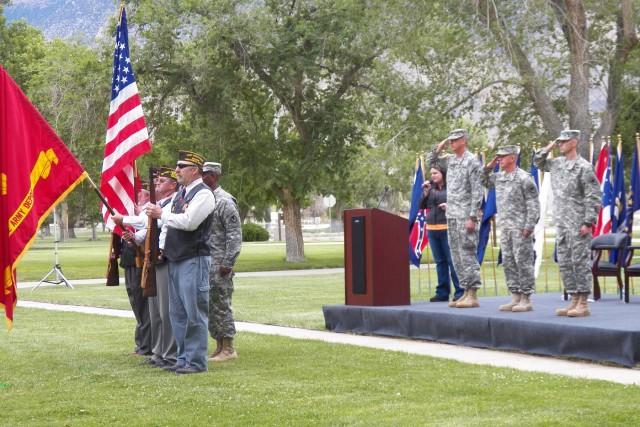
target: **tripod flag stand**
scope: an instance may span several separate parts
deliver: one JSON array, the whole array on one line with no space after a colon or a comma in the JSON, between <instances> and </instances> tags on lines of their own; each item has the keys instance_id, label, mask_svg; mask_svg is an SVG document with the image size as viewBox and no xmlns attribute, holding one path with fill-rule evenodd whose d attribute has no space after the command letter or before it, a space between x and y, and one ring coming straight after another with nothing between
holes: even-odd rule
<instances>
[{"instance_id":1,"label":"tripod flag stand","mask_svg":"<svg viewBox=\"0 0 640 427\"><path fill-rule=\"evenodd\" d=\"M39 287L43 283L48 283L57 285L63 283L69 288L73 289L73 287L68 281L62 273L60 265L58 261L58 244L57 225L57 221L56 208L54 207L53 213L54 223L53 221L54 231L54 266L44 278L35 286L30 290L32 291ZM56 280L49 280L47 279L55 273Z\"/></svg>"}]
</instances>

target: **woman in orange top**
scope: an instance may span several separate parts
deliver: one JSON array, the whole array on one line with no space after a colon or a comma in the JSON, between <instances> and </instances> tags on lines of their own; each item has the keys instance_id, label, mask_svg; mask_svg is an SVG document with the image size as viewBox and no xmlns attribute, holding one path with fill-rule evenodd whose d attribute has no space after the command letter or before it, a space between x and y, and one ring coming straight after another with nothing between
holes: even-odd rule
<instances>
[{"instance_id":1,"label":"woman in orange top","mask_svg":"<svg viewBox=\"0 0 640 427\"><path fill-rule=\"evenodd\" d=\"M457 301L464 294L464 289L460 287L458 278L452 262L448 240L446 212L446 173L436 168L431 168L431 180L424 183L423 197L420 203L420 209L429 209L426 216L426 225L428 240L436 266L438 285L436 289L436 295L429 300L432 302L449 302L452 280L455 289L453 301Z\"/></svg>"}]
</instances>

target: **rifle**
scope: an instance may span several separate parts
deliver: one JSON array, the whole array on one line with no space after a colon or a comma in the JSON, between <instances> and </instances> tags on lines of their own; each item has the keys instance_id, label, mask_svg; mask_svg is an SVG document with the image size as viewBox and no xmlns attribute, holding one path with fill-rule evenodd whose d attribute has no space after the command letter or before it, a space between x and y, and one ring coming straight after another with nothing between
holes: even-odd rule
<instances>
[{"instance_id":1,"label":"rifle","mask_svg":"<svg viewBox=\"0 0 640 427\"><path fill-rule=\"evenodd\" d=\"M120 237L116 234L112 232L109 254L110 254L109 261L107 266L106 279L107 279L106 286L119 286L119 276L118 259L121 255L122 251L122 242Z\"/></svg>"},{"instance_id":2,"label":"rifle","mask_svg":"<svg viewBox=\"0 0 640 427\"><path fill-rule=\"evenodd\" d=\"M157 295L156 284L156 264L158 260L159 252L159 237L160 231L158 227L157 219L148 217L148 227L144 247L144 262L142 272L141 285L144 297L153 297ZM149 179L150 185L153 185L158 173L157 169L150 167L149 172ZM150 189L150 203L155 204L157 203L154 187Z\"/></svg>"}]
</instances>

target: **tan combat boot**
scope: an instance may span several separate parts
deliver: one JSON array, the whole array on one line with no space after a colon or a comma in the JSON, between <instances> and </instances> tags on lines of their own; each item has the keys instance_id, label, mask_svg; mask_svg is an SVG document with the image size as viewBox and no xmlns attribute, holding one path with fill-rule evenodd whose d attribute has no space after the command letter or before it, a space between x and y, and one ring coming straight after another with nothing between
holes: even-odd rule
<instances>
[{"instance_id":1,"label":"tan combat boot","mask_svg":"<svg viewBox=\"0 0 640 427\"><path fill-rule=\"evenodd\" d=\"M590 311L588 305L588 293L579 293L579 300L576 307L573 309L568 311L567 315L570 317L584 317L590 315Z\"/></svg>"},{"instance_id":2,"label":"tan combat boot","mask_svg":"<svg viewBox=\"0 0 640 427\"><path fill-rule=\"evenodd\" d=\"M461 304L459 299L457 306L459 308L473 308L478 307L480 306L477 297L477 289L473 288L468 290L468 294L466 299L465 299Z\"/></svg>"},{"instance_id":3,"label":"tan combat boot","mask_svg":"<svg viewBox=\"0 0 640 427\"><path fill-rule=\"evenodd\" d=\"M513 312L523 312L532 311L533 307L530 299L530 295L524 294L522 294L522 297L519 303L515 306L512 309Z\"/></svg>"},{"instance_id":4,"label":"tan combat boot","mask_svg":"<svg viewBox=\"0 0 640 427\"><path fill-rule=\"evenodd\" d=\"M208 360L212 361L222 350L223 346L223 340L221 339L216 339L216 344L217 344L216 348L213 353L209 356Z\"/></svg>"},{"instance_id":5,"label":"tan combat boot","mask_svg":"<svg viewBox=\"0 0 640 427\"><path fill-rule=\"evenodd\" d=\"M576 308L579 300L580 299L579 294L575 293L571 295L571 302L569 306L563 309L557 309L555 313L559 316L567 316L568 312Z\"/></svg>"},{"instance_id":6,"label":"tan combat boot","mask_svg":"<svg viewBox=\"0 0 640 427\"><path fill-rule=\"evenodd\" d=\"M468 294L468 290L466 288L462 297L456 301L452 301L448 303L449 307L458 307L458 304L462 302L467 298Z\"/></svg>"},{"instance_id":7,"label":"tan combat boot","mask_svg":"<svg viewBox=\"0 0 640 427\"><path fill-rule=\"evenodd\" d=\"M523 295L522 293L515 293L515 291L512 295L512 300L507 304L499 306L499 311L512 311L513 307L514 307L519 304Z\"/></svg>"},{"instance_id":8,"label":"tan combat boot","mask_svg":"<svg viewBox=\"0 0 640 427\"><path fill-rule=\"evenodd\" d=\"M235 359L237 358L237 354L233 345L233 339L223 338L223 346L221 352L217 356L212 359L212 361L217 362L223 362Z\"/></svg>"}]
</instances>

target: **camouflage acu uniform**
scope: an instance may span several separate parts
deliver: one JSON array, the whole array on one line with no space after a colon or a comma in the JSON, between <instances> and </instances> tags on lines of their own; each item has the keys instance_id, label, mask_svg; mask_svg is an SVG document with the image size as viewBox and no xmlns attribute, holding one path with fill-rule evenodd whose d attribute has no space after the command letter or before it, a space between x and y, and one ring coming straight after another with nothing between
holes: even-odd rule
<instances>
[{"instance_id":1,"label":"camouflage acu uniform","mask_svg":"<svg viewBox=\"0 0 640 427\"><path fill-rule=\"evenodd\" d=\"M479 288L481 284L480 269L477 258L478 236L479 231L478 218L484 192L478 180L481 166L478 160L469 151L465 151L461 157L451 154L440 157L435 148L426 155L426 166L435 167L446 172L447 196L447 207L446 211L448 231L448 238L452 260L462 288L466 289ZM474 232L467 232L465 224L469 217L477 222Z\"/></svg>"},{"instance_id":2,"label":"camouflage acu uniform","mask_svg":"<svg viewBox=\"0 0 640 427\"><path fill-rule=\"evenodd\" d=\"M510 173L503 171L494 174L492 168L484 167L480 180L481 184L487 188L496 187L496 202L499 219L500 238L504 269L507 286L511 293L532 294L535 290L534 259L533 241L532 236L525 238L522 234L523 230L533 231L540 215L540 208L537 188L531 175L519 168Z\"/></svg>"},{"instance_id":3,"label":"camouflage acu uniform","mask_svg":"<svg viewBox=\"0 0 640 427\"><path fill-rule=\"evenodd\" d=\"M216 200L210 243L212 250L211 255L209 307L209 320L208 329L213 339L234 338L236 332L231 304L233 289L233 278L235 274L233 270L225 276L220 276L219 267L233 268L241 250L242 234L240 219L235 198L218 186L213 192Z\"/></svg>"},{"instance_id":4,"label":"camouflage acu uniform","mask_svg":"<svg viewBox=\"0 0 640 427\"><path fill-rule=\"evenodd\" d=\"M568 160L564 157L549 159L547 150L543 148L535 152L534 163L540 170L551 172L551 184L555 201L554 218L557 227L556 236L559 269L565 289L569 293L590 293L592 284L592 274L589 264L589 251L592 234L580 236L580 229L583 224L590 226L596 223L602 196L600 185L595 175L594 168L591 164L578 155L576 159Z\"/></svg>"}]
</instances>

